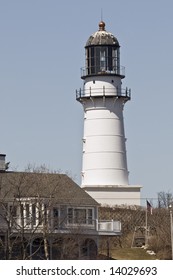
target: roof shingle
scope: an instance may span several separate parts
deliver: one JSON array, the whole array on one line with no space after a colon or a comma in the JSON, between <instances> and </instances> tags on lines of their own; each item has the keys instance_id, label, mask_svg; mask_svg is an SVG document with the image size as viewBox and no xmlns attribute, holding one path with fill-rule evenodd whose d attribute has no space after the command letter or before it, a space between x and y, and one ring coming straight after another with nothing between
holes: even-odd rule
<instances>
[{"instance_id":1,"label":"roof shingle","mask_svg":"<svg viewBox=\"0 0 173 280\"><path fill-rule=\"evenodd\" d=\"M0 199L12 199L15 197L23 198L28 197L39 197L50 198L54 200L58 204L65 204L83 206L93 206L100 205L96 201L83 190L71 179L67 175L63 174L51 173L44 173L22 172L2 172L0 175Z\"/></svg>"}]
</instances>

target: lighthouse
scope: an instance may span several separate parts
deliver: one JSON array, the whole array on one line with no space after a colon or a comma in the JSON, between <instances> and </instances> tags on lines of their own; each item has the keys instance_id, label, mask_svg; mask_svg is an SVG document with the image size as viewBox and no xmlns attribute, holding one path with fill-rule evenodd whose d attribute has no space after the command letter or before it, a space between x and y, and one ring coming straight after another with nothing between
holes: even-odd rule
<instances>
[{"instance_id":1,"label":"lighthouse","mask_svg":"<svg viewBox=\"0 0 173 280\"><path fill-rule=\"evenodd\" d=\"M125 68L120 65L120 46L116 37L111 33L106 31L105 24L102 20L99 24L99 29L93 34L88 39L85 46L85 67L81 69L81 77L83 81L83 87L76 91L76 99L82 104L84 111L84 123L82 160L81 183L81 187L93 197L97 201L101 204L110 206L119 205L140 205L140 192L141 186L137 185L129 185L129 174L127 165L126 142L124 127L123 111L125 105L131 98L131 90L122 86L122 81L125 77Z\"/></svg>"}]
</instances>

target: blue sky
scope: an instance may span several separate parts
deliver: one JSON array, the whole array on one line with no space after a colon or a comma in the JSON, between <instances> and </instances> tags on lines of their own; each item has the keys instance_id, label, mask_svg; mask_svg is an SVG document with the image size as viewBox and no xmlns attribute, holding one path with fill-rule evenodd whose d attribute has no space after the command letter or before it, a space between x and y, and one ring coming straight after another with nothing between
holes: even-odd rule
<instances>
[{"instance_id":1,"label":"blue sky","mask_svg":"<svg viewBox=\"0 0 173 280\"><path fill-rule=\"evenodd\" d=\"M126 104L124 112L125 126L125 132L127 139L127 153L130 184L139 184L143 186L142 193L142 198L155 199L159 191L173 192L173 183L172 179L173 169L172 159L173 155L173 87L172 83L173 67L173 38L172 34L173 20L172 14L173 4L172 0L123 0L119 1L111 0L65 1L51 0L0 0L0 128L0 153L7 153L7 161L11 161L11 167L22 171L29 164L37 165L44 164L51 169L71 173L79 184L82 158L83 112L81 105L75 99L75 90L81 88L80 67L84 67L85 59L84 46L89 36L98 29L98 24L103 10L103 19L106 23L106 29L114 34L119 40L121 47L121 65L126 66L126 77L123 81L123 87L129 87L132 91L132 100Z\"/></svg>"}]
</instances>

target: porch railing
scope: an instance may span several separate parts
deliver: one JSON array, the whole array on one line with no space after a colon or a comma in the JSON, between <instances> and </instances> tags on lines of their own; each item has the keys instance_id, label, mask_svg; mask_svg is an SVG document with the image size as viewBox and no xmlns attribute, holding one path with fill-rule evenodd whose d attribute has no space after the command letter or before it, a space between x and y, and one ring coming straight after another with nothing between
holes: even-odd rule
<instances>
[{"instance_id":1,"label":"porch railing","mask_svg":"<svg viewBox=\"0 0 173 280\"><path fill-rule=\"evenodd\" d=\"M109 220L106 220L102 221L98 221L97 230L100 232L111 232L120 233L121 231L121 222L119 221Z\"/></svg>"}]
</instances>

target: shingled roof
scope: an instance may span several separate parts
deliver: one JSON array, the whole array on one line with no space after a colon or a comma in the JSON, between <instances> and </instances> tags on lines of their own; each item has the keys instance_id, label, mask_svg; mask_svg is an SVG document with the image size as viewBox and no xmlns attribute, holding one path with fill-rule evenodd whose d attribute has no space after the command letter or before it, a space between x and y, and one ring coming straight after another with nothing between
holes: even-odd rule
<instances>
[{"instance_id":1,"label":"shingled roof","mask_svg":"<svg viewBox=\"0 0 173 280\"><path fill-rule=\"evenodd\" d=\"M44 173L22 172L2 172L0 175L0 200L7 199L13 199L14 197L23 198L31 197L51 198L55 203L60 204L72 205L85 206L98 206L99 204L90 196L82 189L71 179L67 175L63 174L51 173Z\"/></svg>"}]
</instances>

